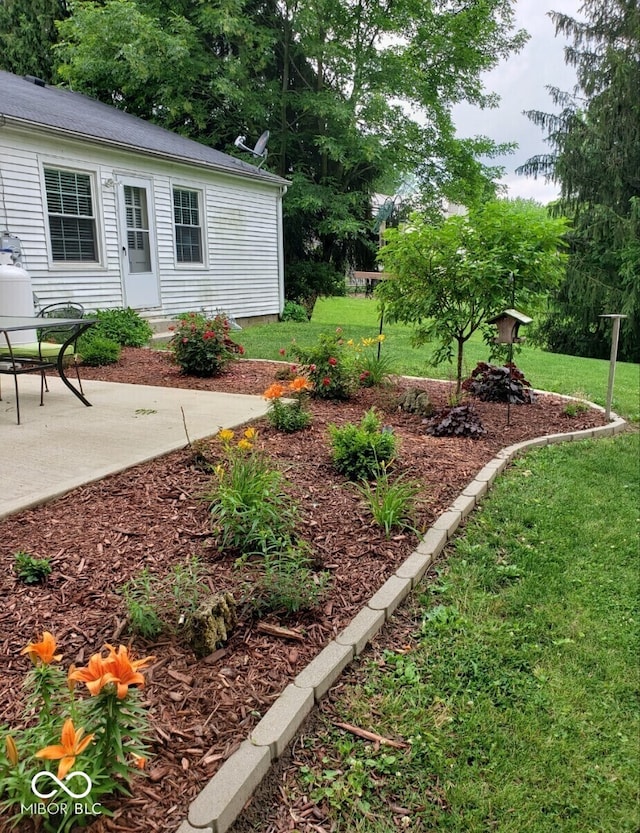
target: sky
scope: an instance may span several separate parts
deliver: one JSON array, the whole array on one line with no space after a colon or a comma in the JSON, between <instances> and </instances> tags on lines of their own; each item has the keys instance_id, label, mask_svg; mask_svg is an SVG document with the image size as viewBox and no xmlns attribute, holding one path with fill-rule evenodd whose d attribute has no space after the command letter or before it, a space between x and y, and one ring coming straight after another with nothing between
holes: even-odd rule
<instances>
[{"instance_id":1,"label":"sky","mask_svg":"<svg viewBox=\"0 0 640 833\"><path fill-rule=\"evenodd\" d=\"M520 53L513 55L484 77L486 90L499 94L501 101L497 109L484 110L466 105L456 106L453 111L458 136L486 135L497 142L517 142L519 147L512 155L498 158L489 163L504 166L505 174L502 182L507 185L509 197L531 198L545 204L559 196L559 186L541 179L515 174L515 169L532 156L550 151L550 147L544 140L545 132L522 114L522 110L540 110L546 112L558 112L546 88L552 86L571 92L575 83L575 69L565 64L563 50L567 42L562 35L555 37L555 28L547 13L550 9L577 18L582 0L516 0L516 29L524 28L531 37Z\"/></svg>"}]
</instances>

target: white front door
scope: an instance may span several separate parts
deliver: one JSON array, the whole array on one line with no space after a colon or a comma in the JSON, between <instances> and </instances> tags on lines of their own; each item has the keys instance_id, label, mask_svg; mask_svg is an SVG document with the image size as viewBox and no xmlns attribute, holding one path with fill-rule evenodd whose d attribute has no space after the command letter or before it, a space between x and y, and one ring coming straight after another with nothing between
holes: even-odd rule
<instances>
[{"instance_id":1,"label":"white front door","mask_svg":"<svg viewBox=\"0 0 640 833\"><path fill-rule=\"evenodd\" d=\"M152 185L149 180L126 178L120 181L120 218L121 258L125 300L127 305L135 309L160 307L160 300L153 218Z\"/></svg>"}]
</instances>

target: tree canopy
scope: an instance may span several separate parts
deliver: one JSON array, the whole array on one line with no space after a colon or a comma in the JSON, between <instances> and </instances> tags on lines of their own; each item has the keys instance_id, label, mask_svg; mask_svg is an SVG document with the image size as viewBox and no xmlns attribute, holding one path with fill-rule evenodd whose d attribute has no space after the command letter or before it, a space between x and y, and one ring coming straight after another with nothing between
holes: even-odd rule
<instances>
[{"instance_id":1,"label":"tree canopy","mask_svg":"<svg viewBox=\"0 0 640 833\"><path fill-rule=\"evenodd\" d=\"M464 216L453 216L438 224L416 215L403 227L388 230L379 257L390 276L376 290L388 318L414 325L414 341L418 345L428 342L437 343L431 360L435 364L453 359L454 344L457 345L457 388L459 392L462 380L464 344L489 318L515 303L526 306L558 284L563 273L565 257L562 251L567 222L564 218L554 218L538 203L524 200L494 200L472 209Z\"/></svg>"},{"instance_id":2,"label":"tree canopy","mask_svg":"<svg viewBox=\"0 0 640 833\"><path fill-rule=\"evenodd\" d=\"M561 184L561 197L554 209L573 218L567 272L541 333L550 349L594 356L608 355L611 325L597 316L607 313L622 313L629 317L622 325L620 356L628 360L640 361L640 145L638 130L640 122L640 9L637 0L585 0L581 9L584 21L551 12L557 31L569 36L573 43L565 50L565 60L577 69L577 86L573 94L551 88L552 101L562 109L558 115L531 111L528 116L546 131L552 152L529 160L519 171L549 177Z\"/></svg>"},{"instance_id":3,"label":"tree canopy","mask_svg":"<svg viewBox=\"0 0 640 833\"><path fill-rule=\"evenodd\" d=\"M409 171L424 184L432 201L443 193L459 200L465 193L470 201L495 193L495 180L500 172L480 164L476 156L499 150L486 138L456 140L451 115L452 105L463 100L489 106L496 102L483 88L482 74L524 44L526 33L514 30L512 0L317 0L71 0L61 17L58 42L47 52L60 80L99 99L228 152L238 153L232 142L240 134L254 140L267 128L270 132L268 168L292 181L284 202L286 260L288 273L300 276L308 263L323 263L325 279L342 275L348 262L367 269L375 258L371 196L383 184L396 187ZM16 27L12 33L18 45L22 32ZM28 6L24 0L7 0L8 4Z\"/></svg>"}]
</instances>

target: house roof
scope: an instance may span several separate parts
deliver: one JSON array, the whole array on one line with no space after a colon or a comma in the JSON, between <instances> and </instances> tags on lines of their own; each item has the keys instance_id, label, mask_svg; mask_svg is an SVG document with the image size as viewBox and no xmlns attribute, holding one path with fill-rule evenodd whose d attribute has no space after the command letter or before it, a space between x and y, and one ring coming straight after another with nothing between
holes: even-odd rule
<instances>
[{"instance_id":1,"label":"house roof","mask_svg":"<svg viewBox=\"0 0 640 833\"><path fill-rule=\"evenodd\" d=\"M0 120L62 132L72 137L166 158L272 184L287 185L286 180L250 164L79 93L42 83L28 76L23 78L0 70Z\"/></svg>"}]
</instances>

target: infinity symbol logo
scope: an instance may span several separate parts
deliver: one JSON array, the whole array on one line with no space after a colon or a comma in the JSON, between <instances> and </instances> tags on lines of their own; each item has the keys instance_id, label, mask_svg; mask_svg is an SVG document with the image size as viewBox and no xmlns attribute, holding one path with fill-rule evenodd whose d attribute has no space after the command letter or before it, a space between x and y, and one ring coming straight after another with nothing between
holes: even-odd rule
<instances>
[{"instance_id":1,"label":"infinity symbol logo","mask_svg":"<svg viewBox=\"0 0 640 833\"><path fill-rule=\"evenodd\" d=\"M53 782L66 793L69 797L78 799L86 797L92 789L92 782L88 775L81 771L75 771L68 774L63 781L59 779L53 774L45 770L35 773L31 781L31 787L34 794L40 798L47 799L52 798L57 792L56 787L47 793L39 791L36 785L43 778ZM83 792L76 793L67 787L65 782L75 777L79 777L85 780L86 787Z\"/></svg>"}]
</instances>

